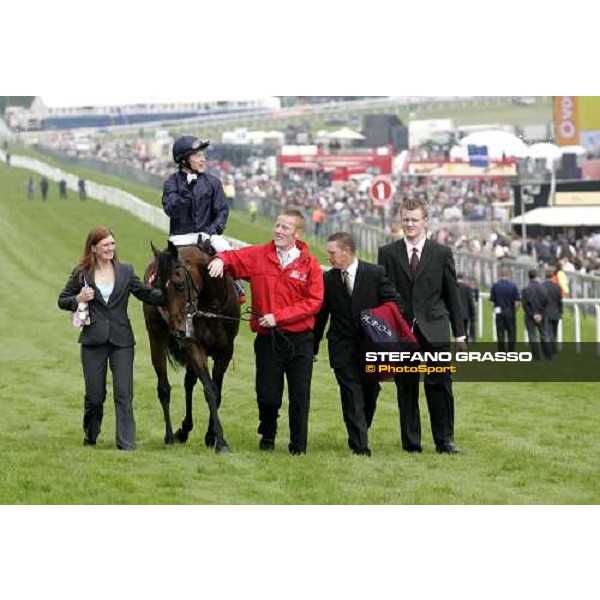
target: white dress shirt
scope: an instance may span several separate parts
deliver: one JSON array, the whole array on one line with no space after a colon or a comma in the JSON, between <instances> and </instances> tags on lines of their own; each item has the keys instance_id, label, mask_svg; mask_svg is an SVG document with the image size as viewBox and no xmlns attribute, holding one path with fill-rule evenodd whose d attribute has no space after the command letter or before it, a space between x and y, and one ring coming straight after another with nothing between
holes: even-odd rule
<instances>
[{"instance_id":1,"label":"white dress shirt","mask_svg":"<svg viewBox=\"0 0 600 600\"><path fill-rule=\"evenodd\" d=\"M409 263L411 259L413 254L413 249L417 248L417 254L420 262L422 257L422 253L424 248L425 243L427 239L425 236L419 243L415 245L405 240L406 246L407 248Z\"/></svg>"},{"instance_id":2,"label":"white dress shirt","mask_svg":"<svg viewBox=\"0 0 600 600\"><path fill-rule=\"evenodd\" d=\"M357 272L359 261L355 258L352 264L348 266L345 270L348 274L348 283L349 293L352 295L353 291Z\"/></svg>"}]
</instances>

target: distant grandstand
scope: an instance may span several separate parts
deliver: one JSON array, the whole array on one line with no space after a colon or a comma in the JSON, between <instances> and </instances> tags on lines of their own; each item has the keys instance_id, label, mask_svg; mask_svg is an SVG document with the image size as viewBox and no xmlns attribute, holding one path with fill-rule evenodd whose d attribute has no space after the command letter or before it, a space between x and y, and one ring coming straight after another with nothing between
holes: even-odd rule
<instances>
[{"instance_id":1,"label":"distant grandstand","mask_svg":"<svg viewBox=\"0 0 600 600\"><path fill-rule=\"evenodd\" d=\"M250 97L231 99L221 99L201 97L175 101L169 98L155 98L149 102L138 102L132 98L85 98L36 96L28 107L22 103L5 106L4 116L9 127L16 131L60 130L91 127L98 128L178 120L204 116L245 114L250 112L258 114L267 114L271 111L279 109L281 105L278 97Z\"/></svg>"},{"instance_id":2,"label":"distant grandstand","mask_svg":"<svg viewBox=\"0 0 600 600\"><path fill-rule=\"evenodd\" d=\"M279 96L282 108L303 105L308 105L329 103L338 102L347 102L380 98L385 98L385 96Z\"/></svg>"}]
</instances>

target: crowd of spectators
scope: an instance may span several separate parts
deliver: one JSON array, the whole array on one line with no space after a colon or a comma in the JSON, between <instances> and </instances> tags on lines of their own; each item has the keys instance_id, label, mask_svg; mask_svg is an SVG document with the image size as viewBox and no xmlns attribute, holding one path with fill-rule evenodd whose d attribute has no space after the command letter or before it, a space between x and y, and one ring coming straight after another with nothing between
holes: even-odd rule
<instances>
[{"instance_id":1,"label":"crowd of spectators","mask_svg":"<svg viewBox=\"0 0 600 600\"><path fill-rule=\"evenodd\" d=\"M523 239L515 233L508 235L499 231L483 236L476 235L471 237L464 236L456 237L446 228L441 228L435 235L438 242L451 245L457 250L466 250L475 255L490 259L505 260L513 260L518 263L534 264L558 267L565 273L576 273L587 275L600 276L600 230L579 236L569 236L559 233L554 236L547 235L543 236L528 237L524 244Z\"/></svg>"},{"instance_id":2,"label":"crowd of spectators","mask_svg":"<svg viewBox=\"0 0 600 600\"><path fill-rule=\"evenodd\" d=\"M281 177L267 161L256 159L237 167L226 161L209 163L211 169L223 182L231 203L253 208L254 219L267 202L301 208L312 225L312 234L324 234L349 222L371 226L393 235L400 233L394 216L404 200L416 198L426 199L431 207L431 229L437 241L487 258L506 259L556 266L560 259L564 271L600 275L600 233L568 238L561 234L555 237L545 236L527 240L525 244L517 234L508 234L512 194L511 181L497 178L482 178L478 179L411 176L394 176L395 193L390 203L383 207L375 205L369 194L370 177L359 177L349 181L332 183L327 176L310 170L300 171L290 170ZM76 150L77 140L72 140L66 144L67 152L81 154L108 163L127 165L135 169L164 176L173 171L169 145L165 143L164 152L157 152L151 141L141 138L131 141L112 140L90 144L88 149ZM61 143L64 152L64 139Z\"/></svg>"}]
</instances>

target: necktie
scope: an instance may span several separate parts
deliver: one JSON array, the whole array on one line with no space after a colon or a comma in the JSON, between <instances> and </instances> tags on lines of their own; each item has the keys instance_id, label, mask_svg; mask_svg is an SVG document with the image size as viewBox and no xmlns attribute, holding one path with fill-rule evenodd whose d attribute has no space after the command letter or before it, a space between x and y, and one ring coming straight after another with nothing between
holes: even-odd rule
<instances>
[{"instance_id":1,"label":"necktie","mask_svg":"<svg viewBox=\"0 0 600 600\"><path fill-rule=\"evenodd\" d=\"M283 269L284 268L285 268L287 264L288 260L288 253L285 253L279 250L277 252L280 263Z\"/></svg>"},{"instance_id":2,"label":"necktie","mask_svg":"<svg viewBox=\"0 0 600 600\"><path fill-rule=\"evenodd\" d=\"M410 266L411 270L413 273L417 271L419 267L420 262L417 248L413 248L413 251L410 262Z\"/></svg>"},{"instance_id":3,"label":"necktie","mask_svg":"<svg viewBox=\"0 0 600 600\"><path fill-rule=\"evenodd\" d=\"M348 271L344 270L342 270L342 281L344 285L347 292L348 296L352 296L352 290L351 288L349 275Z\"/></svg>"}]
</instances>

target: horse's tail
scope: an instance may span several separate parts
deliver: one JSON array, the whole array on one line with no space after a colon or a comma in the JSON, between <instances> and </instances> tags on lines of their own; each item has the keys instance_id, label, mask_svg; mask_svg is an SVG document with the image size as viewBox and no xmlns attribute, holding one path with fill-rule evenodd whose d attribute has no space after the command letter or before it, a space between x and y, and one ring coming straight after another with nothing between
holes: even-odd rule
<instances>
[{"instance_id":1,"label":"horse's tail","mask_svg":"<svg viewBox=\"0 0 600 600\"><path fill-rule=\"evenodd\" d=\"M185 366L187 362L188 357L187 353L185 349L173 336L169 336L169 341L168 345L166 349L166 355L168 360L172 367L177 368L181 366Z\"/></svg>"}]
</instances>

